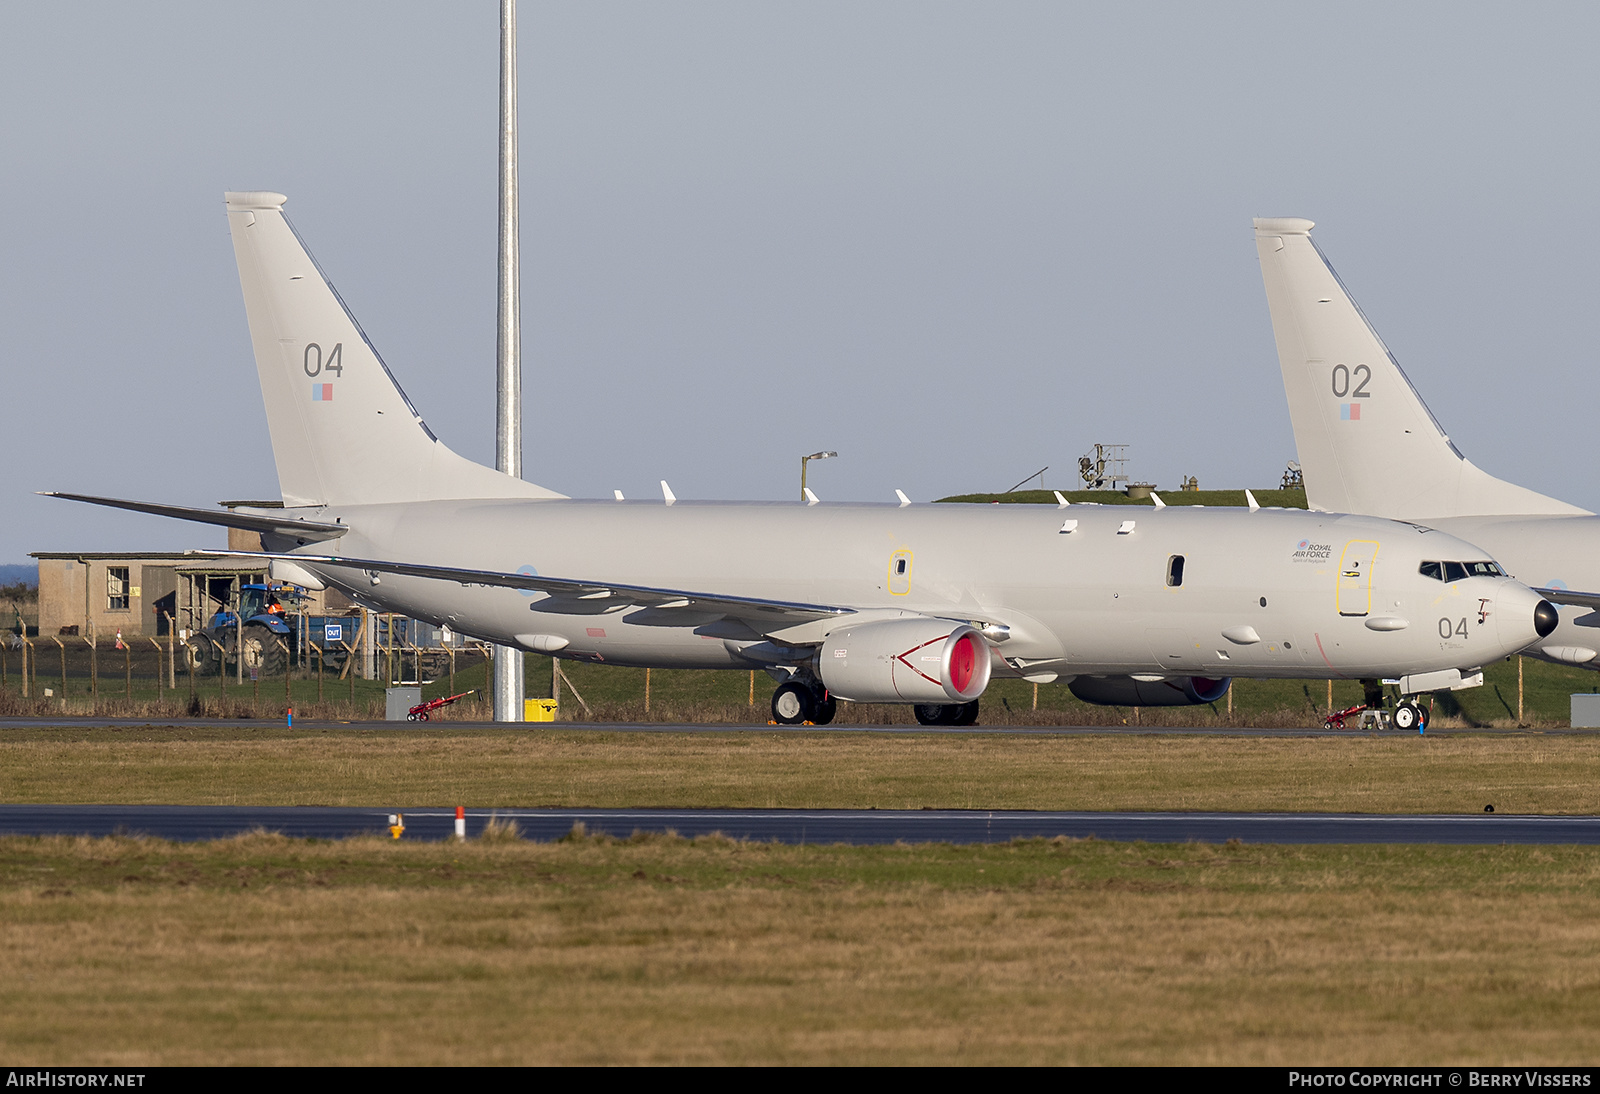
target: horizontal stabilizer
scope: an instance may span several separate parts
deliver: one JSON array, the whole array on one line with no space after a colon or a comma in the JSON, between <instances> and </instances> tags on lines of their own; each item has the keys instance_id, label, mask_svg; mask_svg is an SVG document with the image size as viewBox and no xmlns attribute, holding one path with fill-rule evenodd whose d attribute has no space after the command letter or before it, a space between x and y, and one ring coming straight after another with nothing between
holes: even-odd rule
<instances>
[{"instance_id":1,"label":"horizontal stabilizer","mask_svg":"<svg viewBox=\"0 0 1600 1094\"><path fill-rule=\"evenodd\" d=\"M304 542L318 542L337 538L345 534L347 527L341 524L330 524L285 517L277 517L238 512L233 510L221 511L59 492L40 492L43 496L60 498L154 515L295 538Z\"/></svg>"},{"instance_id":2,"label":"horizontal stabilizer","mask_svg":"<svg viewBox=\"0 0 1600 1094\"><path fill-rule=\"evenodd\" d=\"M685 625L699 625L706 613L739 619L765 630L853 614L855 609L850 608L560 578L516 572L499 572L332 556L243 552L190 552L195 555L213 557L242 557L286 561L302 567L328 567L365 572L370 575L388 574L454 582L464 585L490 586L542 592L559 599L592 604L599 601L624 607L634 606L685 612Z\"/></svg>"}]
</instances>

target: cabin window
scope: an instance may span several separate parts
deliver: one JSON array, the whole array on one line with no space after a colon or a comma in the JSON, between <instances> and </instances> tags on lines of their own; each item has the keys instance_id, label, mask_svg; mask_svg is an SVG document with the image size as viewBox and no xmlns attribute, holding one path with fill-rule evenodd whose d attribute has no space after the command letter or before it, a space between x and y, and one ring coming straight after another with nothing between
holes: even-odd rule
<instances>
[{"instance_id":1,"label":"cabin window","mask_svg":"<svg viewBox=\"0 0 1600 1094\"><path fill-rule=\"evenodd\" d=\"M906 559L902 557L895 560L895 573L898 575L904 575L907 571L908 564Z\"/></svg>"},{"instance_id":2,"label":"cabin window","mask_svg":"<svg viewBox=\"0 0 1600 1094\"><path fill-rule=\"evenodd\" d=\"M1182 585L1185 560L1183 555L1171 555L1169 559L1166 578L1166 584L1170 587L1177 587Z\"/></svg>"}]
</instances>

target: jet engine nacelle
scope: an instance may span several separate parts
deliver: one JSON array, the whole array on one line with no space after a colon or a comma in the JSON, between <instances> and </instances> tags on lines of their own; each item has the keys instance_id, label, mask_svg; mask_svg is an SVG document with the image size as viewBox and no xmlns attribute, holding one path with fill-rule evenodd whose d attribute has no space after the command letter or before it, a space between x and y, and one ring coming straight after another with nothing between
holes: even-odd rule
<instances>
[{"instance_id":1,"label":"jet engine nacelle","mask_svg":"<svg viewBox=\"0 0 1600 1094\"><path fill-rule=\"evenodd\" d=\"M1231 685L1231 678L1175 677L1152 680L1142 680L1127 676L1112 676L1104 677L1078 676L1069 683L1069 690L1080 700L1094 704L1125 706L1173 706L1196 705L1214 702L1226 695Z\"/></svg>"},{"instance_id":2,"label":"jet engine nacelle","mask_svg":"<svg viewBox=\"0 0 1600 1094\"><path fill-rule=\"evenodd\" d=\"M860 702L936 704L967 703L979 697L990 681L991 651L981 634L971 626L927 618L873 621L831 632L819 651L818 675L830 693L840 698Z\"/></svg>"}]
</instances>

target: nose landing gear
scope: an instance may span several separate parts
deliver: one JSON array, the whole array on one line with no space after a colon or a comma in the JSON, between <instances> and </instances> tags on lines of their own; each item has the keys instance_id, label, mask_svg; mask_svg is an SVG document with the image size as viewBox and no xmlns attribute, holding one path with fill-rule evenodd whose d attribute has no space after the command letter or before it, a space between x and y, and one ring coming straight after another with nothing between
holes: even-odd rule
<instances>
[{"instance_id":1,"label":"nose landing gear","mask_svg":"<svg viewBox=\"0 0 1600 1094\"><path fill-rule=\"evenodd\" d=\"M1349 720L1357 719L1357 727L1364 730L1380 730L1392 728L1404 731L1416 730L1420 734L1425 733L1429 720L1429 710L1411 697L1404 697L1390 710L1381 683L1375 680L1362 680L1365 687L1365 702L1347 709L1333 712L1324 719L1324 729L1345 729Z\"/></svg>"}]
</instances>

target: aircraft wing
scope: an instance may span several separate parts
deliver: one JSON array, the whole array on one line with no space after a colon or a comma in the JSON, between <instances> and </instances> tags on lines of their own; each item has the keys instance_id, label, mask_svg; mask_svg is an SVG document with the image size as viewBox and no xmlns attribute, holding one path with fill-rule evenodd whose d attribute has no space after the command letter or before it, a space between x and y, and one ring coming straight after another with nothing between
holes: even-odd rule
<instances>
[{"instance_id":1,"label":"aircraft wing","mask_svg":"<svg viewBox=\"0 0 1600 1094\"><path fill-rule=\"evenodd\" d=\"M709 613L746 621L762 632L855 613L851 608L601 582L584 581L516 572L491 571L333 556L247 552L194 552L190 553L205 557L243 557L290 562L299 565L326 566L361 571L373 576L387 573L471 585L493 586L543 592L557 599L571 601L578 609L643 607L703 616Z\"/></svg>"},{"instance_id":2,"label":"aircraft wing","mask_svg":"<svg viewBox=\"0 0 1600 1094\"><path fill-rule=\"evenodd\" d=\"M1554 588L1538 588L1533 590L1545 599L1553 603L1588 607L1594 609L1600 609L1600 593L1585 592Z\"/></svg>"},{"instance_id":3,"label":"aircraft wing","mask_svg":"<svg viewBox=\"0 0 1600 1094\"><path fill-rule=\"evenodd\" d=\"M221 511L59 492L44 491L41 495L185 520L295 538L303 542L315 542L338 538L348 530L345 525L323 523L288 517L274 517L228 511Z\"/></svg>"}]
</instances>

